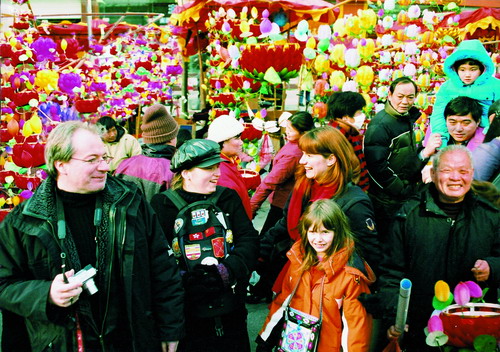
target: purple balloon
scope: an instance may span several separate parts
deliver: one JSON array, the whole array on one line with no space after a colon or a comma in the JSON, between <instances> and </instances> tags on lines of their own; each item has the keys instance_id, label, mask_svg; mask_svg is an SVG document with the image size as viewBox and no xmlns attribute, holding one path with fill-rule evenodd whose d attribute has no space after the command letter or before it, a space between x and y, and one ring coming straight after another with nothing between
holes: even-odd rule
<instances>
[{"instance_id":1,"label":"purple balloon","mask_svg":"<svg viewBox=\"0 0 500 352\"><path fill-rule=\"evenodd\" d=\"M80 88L82 85L82 81L80 75L76 73L68 73L64 74L64 73L59 76L58 83L60 90L72 96L74 95L73 90L75 88Z\"/></svg>"},{"instance_id":2,"label":"purple balloon","mask_svg":"<svg viewBox=\"0 0 500 352\"><path fill-rule=\"evenodd\" d=\"M260 30L262 34L267 34L267 33L271 32L272 28L272 23L268 18L264 18L260 25Z\"/></svg>"},{"instance_id":3,"label":"purple balloon","mask_svg":"<svg viewBox=\"0 0 500 352\"><path fill-rule=\"evenodd\" d=\"M40 62L46 60L51 61L55 61L56 56L55 56L57 45L51 38L45 37L40 37L31 44L31 48L35 51L36 57L36 61Z\"/></svg>"}]
</instances>

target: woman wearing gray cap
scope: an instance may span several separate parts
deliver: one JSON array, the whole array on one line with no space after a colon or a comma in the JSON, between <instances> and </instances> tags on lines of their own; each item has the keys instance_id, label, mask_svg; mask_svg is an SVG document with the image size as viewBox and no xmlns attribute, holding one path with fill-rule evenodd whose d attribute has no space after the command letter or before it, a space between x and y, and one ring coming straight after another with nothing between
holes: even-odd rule
<instances>
[{"instance_id":1,"label":"woman wearing gray cap","mask_svg":"<svg viewBox=\"0 0 500 352\"><path fill-rule=\"evenodd\" d=\"M171 190L155 195L150 203L158 215L161 225L179 263L186 293L186 327L187 335L179 344L179 351L250 351L246 322L247 312L245 306L246 287L258 255L258 237L238 195L234 190L217 185L220 175L219 165L223 160L220 156L220 146L212 140L193 139L184 143L173 156L170 168L175 174L171 184Z\"/></svg>"}]
</instances>

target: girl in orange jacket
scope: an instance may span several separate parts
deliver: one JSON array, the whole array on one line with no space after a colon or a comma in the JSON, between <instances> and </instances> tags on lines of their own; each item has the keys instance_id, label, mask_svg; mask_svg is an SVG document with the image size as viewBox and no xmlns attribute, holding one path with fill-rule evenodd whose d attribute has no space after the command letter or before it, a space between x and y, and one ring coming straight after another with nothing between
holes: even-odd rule
<instances>
[{"instance_id":1,"label":"girl in orange jacket","mask_svg":"<svg viewBox=\"0 0 500 352\"><path fill-rule=\"evenodd\" d=\"M320 316L319 308L321 300L323 301L322 315L323 319L319 340L318 351L339 351L360 352L369 350L372 322L372 318L357 299L360 293L370 293L368 286L376 280L371 267L354 251L354 242L347 219L338 205L332 199L322 199L316 201L309 206L303 215L298 226L301 237L287 254L291 264L283 282L282 290L271 303L270 310L263 327L257 338L258 347L257 351L270 351L278 345L283 324L279 322L290 300L290 295L299 281L298 287L290 303L291 307L316 317Z\"/></svg>"}]
</instances>

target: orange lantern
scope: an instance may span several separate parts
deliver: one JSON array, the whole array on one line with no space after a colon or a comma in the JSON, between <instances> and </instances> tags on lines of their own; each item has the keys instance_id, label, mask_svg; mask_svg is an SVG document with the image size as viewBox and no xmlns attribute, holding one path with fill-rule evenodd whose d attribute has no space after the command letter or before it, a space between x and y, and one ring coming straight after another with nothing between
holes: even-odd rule
<instances>
[{"instance_id":1,"label":"orange lantern","mask_svg":"<svg viewBox=\"0 0 500 352\"><path fill-rule=\"evenodd\" d=\"M321 119L325 117L326 117L327 111L327 107L326 103L322 102L318 102L314 104L312 111L314 116L315 116Z\"/></svg>"}]
</instances>

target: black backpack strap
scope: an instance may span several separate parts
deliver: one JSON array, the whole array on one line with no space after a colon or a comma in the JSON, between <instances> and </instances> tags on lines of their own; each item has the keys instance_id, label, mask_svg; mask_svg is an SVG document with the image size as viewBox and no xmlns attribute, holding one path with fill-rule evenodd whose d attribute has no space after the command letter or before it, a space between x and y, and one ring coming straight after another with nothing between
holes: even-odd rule
<instances>
[{"instance_id":1,"label":"black backpack strap","mask_svg":"<svg viewBox=\"0 0 500 352\"><path fill-rule=\"evenodd\" d=\"M189 204L176 192L173 190L169 189L165 191L160 194L163 194L172 201L179 211Z\"/></svg>"}]
</instances>

